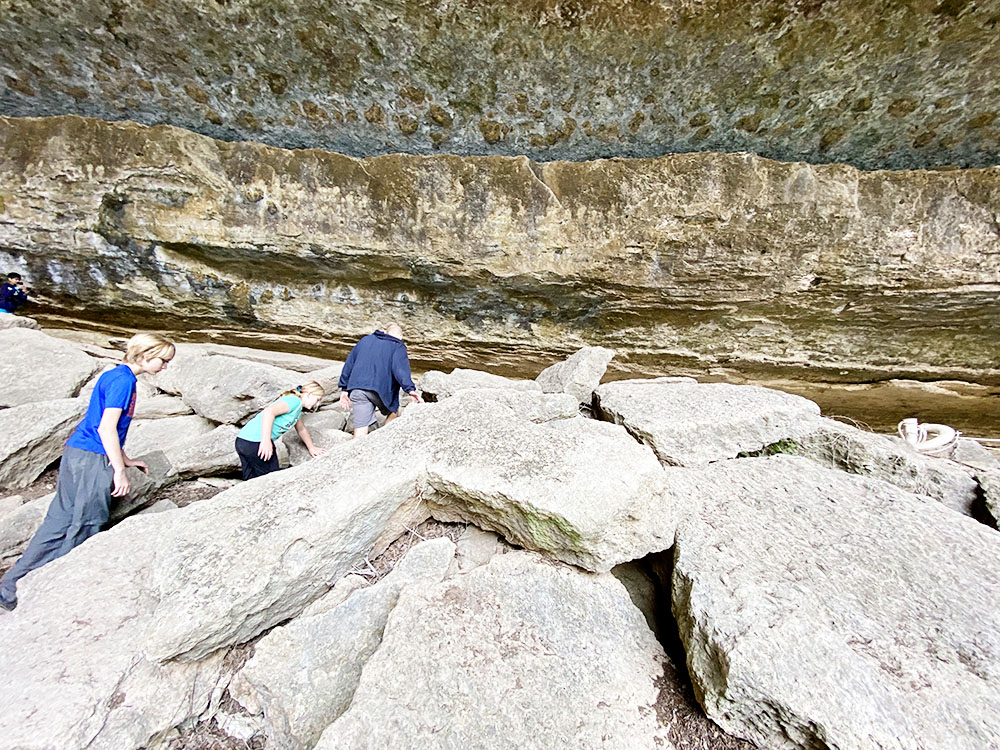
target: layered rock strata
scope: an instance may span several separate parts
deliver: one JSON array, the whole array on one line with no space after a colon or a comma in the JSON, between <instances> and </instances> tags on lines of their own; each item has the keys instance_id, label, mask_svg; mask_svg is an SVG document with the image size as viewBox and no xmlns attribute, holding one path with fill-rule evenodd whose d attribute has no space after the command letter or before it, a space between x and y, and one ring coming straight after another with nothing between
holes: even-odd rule
<instances>
[{"instance_id":1,"label":"layered rock strata","mask_svg":"<svg viewBox=\"0 0 1000 750\"><path fill-rule=\"evenodd\" d=\"M583 159L707 150L756 152L775 158L817 162L844 161L868 168L995 164L1000 154L1000 61L995 42L998 15L995 3L960 0L920 3L860 0L734 2L730 0L520 0L506 3L384 0L228 2L59 0L10 0L0 23L0 114L24 116L71 114L183 126L225 140L255 140L288 147L321 147L362 156L387 152L528 155L540 159Z\"/></svg>"},{"instance_id":2,"label":"layered rock strata","mask_svg":"<svg viewBox=\"0 0 1000 750\"><path fill-rule=\"evenodd\" d=\"M996 384L1000 377L995 345L1000 308L1000 168L951 172L861 172L846 166L775 162L749 155L689 154L653 159L534 163L526 159L393 156L358 159L317 151L287 151L255 144L218 142L180 129L70 118L0 119L0 262L26 271L51 313L181 330L227 329L325 353L394 318L403 323L415 362L460 364L478 352L496 366L531 369L525 350L563 352L581 339L625 352L612 366L700 371L723 366L751 372L847 381L885 377L946 378Z\"/></svg>"}]
</instances>

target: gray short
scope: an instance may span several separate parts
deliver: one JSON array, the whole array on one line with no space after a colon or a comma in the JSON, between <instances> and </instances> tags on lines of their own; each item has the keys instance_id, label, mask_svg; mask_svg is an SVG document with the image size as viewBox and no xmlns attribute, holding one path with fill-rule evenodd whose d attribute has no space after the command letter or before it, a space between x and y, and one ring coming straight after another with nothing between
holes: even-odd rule
<instances>
[{"instance_id":1,"label":"gray short","mask_svg":"<svg viewBox=\"0 0 1000 750\"><path fill-rule=\"evenodd\" d=\"M355 429L370 426L376 422L375 411L376 407L382 414L387 416L392 413L383 403L377 392L371 390L356 389L349 391L349 397L351 402Z\"/></svg>"}]
</instances>

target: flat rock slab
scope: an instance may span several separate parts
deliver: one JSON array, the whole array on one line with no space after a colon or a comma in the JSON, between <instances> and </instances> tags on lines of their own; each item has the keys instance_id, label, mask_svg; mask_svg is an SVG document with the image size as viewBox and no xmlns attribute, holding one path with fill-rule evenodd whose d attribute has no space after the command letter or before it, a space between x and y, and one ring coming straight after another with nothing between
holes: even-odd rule
<instances>
[{"instance_id":1,"label":"flat rock slab","mask_svg":"<svg viewBox=\"0 0 1000 750\"><path fill-rule=\"evenodd\" d=\"M945 458L930 457L919 453L908 446L900 439L875 434L826 418L815 420L812 428L795 438L795 445L790 448L797 454L805 456L837 469L886 481L909 492L930 497L950 508L966 515L973 515L979 498L980 488L975 469Z\"/></svg>"},{"instance_id":2,"label":"flat rock slab","mask_svg":"<svg viewBox=\"0 0 1000 750\"><path fill-rule=\"evenodd\" d=\"M821 413L819 407L808 399L761 387L712 383L620 381L602 385L594 392L600 415L607 419L623 425L638 439L650 445L661 461L669 465L697 466L756 451L797 435Z\"/></svg>"},{"instance_id":3,"label":"flat rock slab","mask_svg":"<svg viewBox=\"0 0 1000 750\"><path fill-rule=\"evenodd\" d=\"M222 424L208 432L196 434L169 446L163 451L179 476L185 478L234 472L240 470L240 461L235 448L235 440L239 430L234 425ZM283 448L279 442L277 449Z\"/></svg>"},{"instance_id":4,"label":"flat rock slab","mask_svg":"<svg viewBox=\"0 0 1000 750\"><path fill-rule=\"evenodd\" d=\"M307 373L332 367L342 367L343 362L308 355L213 343L185 343L177 345L178 353L186 354L219 355L272 366L301 373Z\"/></svg>"},{"instance_id":5,"label":"flat rock slab","mask_svg":"<svg viewBox=\"0 0 1000 750\"><path fill-rule=\"evenodd\" d=\"M0 407L16 406L33 402L75 397L86 382L101 367L101 361L87 355L71 343L28 328L0 329L0 350L9 353L0 359Z\"/></svg>"},{"instance_id":6,"label":"flat rock slab","mask_svg":"<svg viewBox=\"0 0 1000 750\"><path fill-rule=\"evenodd\" d=\"M170 367L152 379L157 388L178 396L198 414L219 423L239 424L248 417L255 414L277 398L281 392L293 388L307 379L301 373L272 366L219 355L206 355L188 351L179 352Z\"/></svg>"},{"instance_id":7,"label":"flat rock slab","mask_svg":"<svg viewBox=\"0 0 1000 750\"><path fill-rule=\"evenodd\" d=\"M422 542L412 548L386 577L373 586L356 591L340 604L315 614L301 616L288 625L274 629L255 644L253 656L230 684L230 692L249 712L259 716L259 726L268 739L269 746L286 750L307 750L314 747L324 729L343 713L350 703L365 663L381 642L386 621L401 592L409 586L435 584L445 576L455 556L455 545L447 537Z\"/></svg>"},{"instance_id":8,"label":"flat rock slab","mask_svg":"<svg viewBox=\"0 0 1000 750\"><path fill-rule=\"evenodd\" d=\"M443 400L465 389L489 388L493 389L541 391L542 387L536 381L511 379L479 370L457 368L448 373L434 370L426 372L419 380L418 388L425 397L432 401Z\"/></svg>"},{"instance_id":9,"label":"flat rock slab","mask_svg":"<svg viewBox=\"0 0 1000 750\"><path fill-rule=\"evenodd\" d=\"M126 453L133 458L138 458L147 453L159 450L164 451L191 441L200 436L210 432L217 427L216 423L197 415L188 415L156 419L134 419L130 426L125 445Z\"/></svg>"},{"instance_id":10,"label":"flat rock slab","mask_svg":"<svg viewBox=\"0 0 1000 750\"><path fill-rule=\"evenodd\" d=\"M592 575L523 551L495 556L489 564L436 585L410 587L402 593L385 630L381 647L366 664L349 710L324 732L316 750L360 748L489 748L497 750L544 747L551 750L663 750L671 746L654 710L666 656L622 585L610 574Z\"/></svg>"},{"instance_id":11,"label":"flat rock slab","mask_svg":"<svg viewBox=\"0 0 1000 750\"><path fill-rule=\"evenodd\" d=\"M543 391L549 393L569 393L580 403L590 403L594 391L598 386L615 354L614 350L603 347L594 346L582 348L565 360L544 369L536 378Z\"/></svg>"},{"instance_id":12,"label":"flat rock slab","mask_svg":"<svg viewBox=\"0 0 1000 750\"><path fill-rule=\"evenodd\" d=\"M33 318L12 314L0 314L0 330L16 328L23 328L39 330L41 326Z\"/></svg>"},{"instance_id":13,"label":"flat rock slab","mask_svg":"<svg viewBox=\"0 0 1000 750\"><path fill-rule=\"evenodd\" d=\"M331 409L312 413L303 413L301 420L309 431L314 445L319 448L329 450L340 444L351 440L351 435L344 431L348 417L346 412ZM281 443L287 448L289 465L295 466L305 463L313 458L298 435L295 429L290 429L281 439Z\"/></svg>"},{"instance_id":14,"label":"flat rock slab","mask_svg":"<svg viewBox=\"0 0 1000 750\"><path fill-rule=\"evenodd\" d=\"M50 493L25 503L6 504L0 516L0 560L20 555L33 535L40 525L55 494Z\"/></svg>"},{"instance_id":15,"label":"flat rock slab","mask_svg":"<svg viewBox=\"0 0 1000 750\"><path fill-rule=\"evenodd\" d=\"M160 419L194 414L193 410L178 397L161 393L148 398L137 399L134 419Z\"/></svg>"},{"instance_id":16,"label":"flat rock slab","mask_svg":"<svg viewBox=\"0 0 1000 750\"><path fill-rule=\"evenodd\" d=\"M768 748L883 748L887 750L977 749L1000 746L1000 550L995 530L882 482L827 469L807 459L777 456L725 462L703 470L717 488L678 529L673 584L673 609L686 649L689 669L705 712L727 731Z\"/></svg>"},{"instance_id":17,"label":"flat rock slab","mask_svg":"<svg viewBox=\"0 0 1000 750\"><path fill-rule=\"evenodd\" d=\"M0 487L23 488L35 481L49 465L59 458L68 439L84 414L86 402L80 399L71 398L49 401L42 401L0 410Z\"/></svg>"}]
</instances>

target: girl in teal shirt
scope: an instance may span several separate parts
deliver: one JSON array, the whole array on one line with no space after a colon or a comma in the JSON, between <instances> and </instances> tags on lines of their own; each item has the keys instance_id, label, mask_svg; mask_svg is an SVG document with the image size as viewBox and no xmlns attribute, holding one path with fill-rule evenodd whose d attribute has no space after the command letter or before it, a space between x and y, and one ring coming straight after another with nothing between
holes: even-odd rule
<instances>
[{"instance_id":1,"label":"girl in teal shirt","mask_svg":"<svg viewBox=\"0 0 1000 750\"><path fill-rule=\"evenodd\" d=\"M243 479L249 479L279 470L278 458L273 443L294 425L303 443L313 457L321 455L324 451L315 446L305 425L300 418L303 409L313 409L318 406L325 393L323 388L317 381L311 381L284 393L280 397L252 419L241 429L236 438L236 450L240 458Z\"/></svg>"}]
</instances>

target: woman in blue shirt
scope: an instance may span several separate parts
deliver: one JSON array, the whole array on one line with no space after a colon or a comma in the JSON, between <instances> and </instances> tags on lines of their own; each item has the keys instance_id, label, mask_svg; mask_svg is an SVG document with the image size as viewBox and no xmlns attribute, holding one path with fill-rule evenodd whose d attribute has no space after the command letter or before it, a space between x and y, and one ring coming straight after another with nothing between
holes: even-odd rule
<instances>
[{"instance_id":1,"label":"woman in blue shirt","mask_svg":"<svg viewBox=\"0 0 1000 750\"><path fill-rule=\"evenodd\" d=\"M131 486L124 470L131 466L148 472L145 462L130 458L124 451L124 443L135 410L137 374L155 374L163 370L174 356L175 348L172 342L157 334L136 334L128 343L124 363L101 374L91 395L85 416L70 437L60 462L55 496L42 523L19 560L0 580L0 607L11 610L17 606L16 583L24 575L65 554L99 531L108 520L110 500L127 494Z\"/></svg>"},{"instance_id":2,"label":"woman in blue shirt","mask_svg":"<svg viewBox=\"0 0 1000 750\"><path fill-rule=\"evenodd\" d=\"M280 397L252 419L239 431L235 443L241 463L243 480L249 479L279 470L279 465L273 442L278 439L293 426L310 454L315 457L325 452L314 445L308 430L300 418L303 409L312 410L318 406L326 391L317 381L311 381L284 393Z\"/></svg>"}]
</instances>

